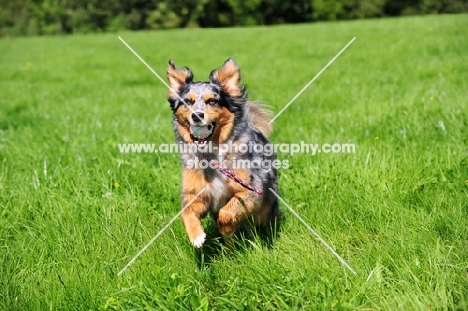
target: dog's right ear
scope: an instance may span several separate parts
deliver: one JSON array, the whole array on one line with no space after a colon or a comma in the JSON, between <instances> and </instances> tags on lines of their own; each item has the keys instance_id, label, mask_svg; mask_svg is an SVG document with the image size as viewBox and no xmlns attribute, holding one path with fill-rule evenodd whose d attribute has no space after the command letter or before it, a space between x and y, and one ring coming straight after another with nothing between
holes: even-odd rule
<instances>
[{"instance_id":1,"label":"dog's right ear","mask_svg":"<svg viewBox=\"0 0 468 311\"><path fill-rule=\"evenodd\" d=\"M168 94L169 98L176 96L174 92L178 94L182 86L189 83L193 81L193 74L188 68L184 69L181 69L176 66L172 60L169 60L167 71L167 75L171 89L169 89Z\"/></svg>"},{"instance_id":2,"label":"dog's right ear","mask_svg":"<svg viewBox=\"0 0 468 311\"><path fill-rule=\"evenodd\" d=\"M243 95L240 87L239 86L240 76L240 72L239 68L232 58L228 58L220 68L211 72L210 77L210 81L215 84L219 85L224 91L233 97L240 97Z\"/></svg>"}]
</instances>

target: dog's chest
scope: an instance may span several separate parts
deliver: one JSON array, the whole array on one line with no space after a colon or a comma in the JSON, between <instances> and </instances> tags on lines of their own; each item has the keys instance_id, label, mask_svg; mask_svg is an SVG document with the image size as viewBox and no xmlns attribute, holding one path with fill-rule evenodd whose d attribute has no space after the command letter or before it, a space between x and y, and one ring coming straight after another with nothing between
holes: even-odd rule
<instances>
[{"instance_id":1,"label":"dog's chest","mask_svg":"<svg viewBox=\"0 0 468 311\"><path fill-rule=\"evenodd\" d=\"M228 201L232 195L232 190L229 186L228 182L224 176L214 176L207 185L206 189L210 197L210 210L214 213L218 213L219 209L223 207Z\"/></svg>"}]
</instances>

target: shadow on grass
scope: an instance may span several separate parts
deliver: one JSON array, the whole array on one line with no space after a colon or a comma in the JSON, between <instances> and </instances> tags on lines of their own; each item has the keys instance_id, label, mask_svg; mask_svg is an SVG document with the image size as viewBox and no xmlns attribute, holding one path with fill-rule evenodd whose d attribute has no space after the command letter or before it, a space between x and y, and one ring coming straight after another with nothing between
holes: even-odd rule
<instances>
[{"instance_id":1,"label":"shadow on grass","mask_svg":"<svg viewBox=\"0 0 468 311\"><path fill-rule=\"evenodd\" d=\"M248 222L237 229L231 241L228 246L219 232L215 221L210 221L205 230L207 235L207 239L203 247L194 251L194 255L198 265L199 269L207 268L218 258L223 255L227 255L237 253L243 253L254 248L254 245L262 246L268 249L272 249L276 239L280 237L281 227L284 220L284 215L273 219L264 227L255 227L252 223Z\"/></svg>"}]
</instances>

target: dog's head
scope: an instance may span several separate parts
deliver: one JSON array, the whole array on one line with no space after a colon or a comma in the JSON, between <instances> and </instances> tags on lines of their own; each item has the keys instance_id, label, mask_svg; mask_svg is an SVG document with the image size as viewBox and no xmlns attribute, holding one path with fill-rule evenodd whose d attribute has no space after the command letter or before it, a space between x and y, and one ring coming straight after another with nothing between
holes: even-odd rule
<instances>
[{"instance_id":1,"label":"dog's head","mask_svg":"<svg viewBox=\"0 0 468 311\"><path fill-rule=\"evenodd\" d=\"M219 69L212 71L209 77L209 82L193 82L193 73L187 68L178 68L171 59L167 68L167 76L171 87L168 93L168 100L173 111L177 130L181 138L186 142L195 144L198 146L204 146L210 141L217 143L223 143L228 139L233 130L236 114L240 113L246 101L246 87L239 85L240 77L240 71L237 65L232 59L227 59Z\"/></svg>"}]
</instances>

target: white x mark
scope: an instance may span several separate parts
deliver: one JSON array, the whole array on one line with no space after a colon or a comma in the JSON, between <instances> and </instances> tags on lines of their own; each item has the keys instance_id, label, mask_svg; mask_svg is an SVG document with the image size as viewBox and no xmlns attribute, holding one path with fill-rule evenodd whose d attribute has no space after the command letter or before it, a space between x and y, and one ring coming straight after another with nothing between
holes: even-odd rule
<instances>
[{"instance_id":1,"label":"white x mark","mask_svg":"<svg viewBox=\"0 0 468 311\"><path fill-rule=\"evenodd\" d=\"M131 259L123 269L119 271L117 275L119 276L154 242L184 211L206 188L203 188L200 192L177 213L154 237ZM339 261L349 269L352 273L356 275L356 273L336 251L331 247L313 229L272 189L268 189L284 204L288 207L288 208L306 227L310 231L337 257ZM317 74L317 75L304 86L299 93L296 94L283 108L269 123L270 124L290 106L324 71L352 44L356 37L355 37ZM139 56L119 35L119 40L149 69L163 84L175 94L181 102L185 105L194 113L194 112L190 106L186 105L185 101ZM199 119L203 122L205 120Z\"/></svg>"}]
</instances>

